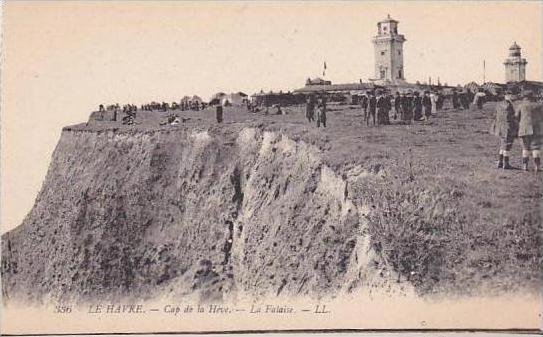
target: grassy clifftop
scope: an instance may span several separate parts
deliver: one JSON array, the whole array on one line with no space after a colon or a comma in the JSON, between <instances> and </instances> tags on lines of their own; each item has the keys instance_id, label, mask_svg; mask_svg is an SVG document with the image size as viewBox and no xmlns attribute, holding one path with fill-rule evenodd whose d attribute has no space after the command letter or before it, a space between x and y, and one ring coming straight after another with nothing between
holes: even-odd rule
<instances>
[{"instance_id":1,"label":"grassy clifftop","mask_svg":"<svg viewBox=\"0 0 543 337\"><path fill-rule=\"evenodd\" d=\"M5 297L41 300L48 298L113 298L123 296L198 296L202 299L225 300L240 292L258 296L292 295L331 296L365 287L400 289L404 286L414 287L419 294L466 295L484 290L491 293L538 288L541 266L541 174L498 170L493 167L498 141L487 132L493 115L491 103L482 111L444 111L427 123L368 128L362 121L362 112L354 106L332 106L328 114L328 128L318 129L305 121L301 108L289 109L288 115L252 115L243 109L227 108L223 125L214 123L214 111L178 112L183 122L178 126L160 125L165 113L138 113L135 125L126 126L116 122L81 124L65 128L36 204L21 226L2 236L2 286ZM512 165L519 165L520 151L516 143Z\"/></svg>"}]
</instances>

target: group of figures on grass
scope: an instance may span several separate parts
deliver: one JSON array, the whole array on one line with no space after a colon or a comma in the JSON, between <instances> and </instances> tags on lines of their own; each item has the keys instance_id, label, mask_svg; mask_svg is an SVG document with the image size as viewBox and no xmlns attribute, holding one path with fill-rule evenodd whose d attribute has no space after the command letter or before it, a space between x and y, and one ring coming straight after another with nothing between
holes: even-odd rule
<instances>
[{"instance_id":1,"label":"group of figures on grass","mask_svg":"<svg viewBox=\"0 0 543 337\"><path fill-rule=\"evenodd\" d=\"M519 138L522 149L522 163L524 172L529 170L529 162L530 154L533 158L534 164L534 171L538 173L541 169L541 148L543 141L543 103L538 101L533 92L529 90L524 90L519 97L508 91L502 101L498 102L496 106L496 115L491 127L491 132L500 138L499 157L497 167L505 169L512 169L509 159L511 150L515 139Z\"/></svg>"},{"instance_id":2,"label":"group of figures on grass","mask_svg":"<svg viewBox=\"0 0 543 337\"><path fill-rule=\"evenodd\" d=\"M525 90L519 95L515 95L508 90L496 105L496 115L490 131L500 139L498 168L507 169L513 168L510 163L510 153L515 139L519 138L522 149L523 170L529 171L529 158L533 156L534 170L538 173L541 169L541 149L543 142L543 105L531 90ZM469 109L470 103L481 110L484 103L491 99L482 89L473 94L468 90L454 90L446 95L438 91L408 91L403 93L397 92L393 95L379 89L374 91L369 91L359 96L357 101L364 113L364 120L367 125L371 122L375 125L391 125L390 116L393 111L392 118L404 124L409 124L413 121L425 121L442 109L445 99L450 100L450 104L453 109ZM316 127L327 126L327 95L309 94L306 100L305 116L310 123L316 122ZM181 101L181 104L151 103L142 105L140 109L145 111L194 110L200 110L206 108L206 103ZM132 103L121 106L114 104L107 107L107 111L113 111L114 115L113 120L117 121L117 114L123 111L122 124L134 124L138 107ZM183 120L172 112L161 125L177 125ZM263 111L268 115L268 107L246 104L249 112ZM223 122L223 105L216 105L216 117L218 124ZM275 114L283 114L287 112L279 104L274 104ZM106 111L103 105L99 105L99 111Z\"/></svg>"},{"instance_id":3,"label":"group of figures on grass","mask_svg":"<svg viewBox=\"0 0 543 337\"><path fill-rule=\"evenodd\" d=\"M316 120L317 127L320 127L321 123L325 128L327 119L326 115L327 101L326 96L318 97L314 95L309 95L306 102L306 117L310 123Z\"/></svg>"},{"instance_id":4,"label":"group of figures on grass","mask_svg":"<svg viewBox=\"0 0 543 337\"><path fill-rule=\"evenodd\" d=\"M143 104L139 107L139 110L144 111L160 111L164 112L173 110L190 111L199 111L204 109L207 107L207 103L199 100L181 100L179 103L175 102L170 103L162 102L163 103L154 102ZM117 115L120 111L123 113L122 124L133 124L138 110L138 106L134 104L126 104L121 107L118 103L109 105L106 107L102 104L99 105L99 112L112 111L114 115L113 120L117 120Z\"/></svg>"},{"instance_id":5,"label":"group of figures on grass","mask_svg":"<svg viewBox=\"0 0 543 337\"><path fill-rule=\"evenodd\" d=\"M471 101L478 109L482 109L486 94L481 90L474 94L469 91L457 91L455 88L450 95L445 95L438 91L416 91L398 92L394 95L379 89L378 90L368 91L358 97L358 101L364 113L364 120L368 126L371 120L373 125L391 125L390 114L393 111L393 119L398 119L404 123L409 124L413 121L422 121L427 120L438 111L442 109L445 99L450 98L453 109L469 109ZM314 95L309 95L306 101L306 118L311 122L316 119L318 128L322 124L326 127L326 97L320 97L318 98Z\"/></svg>"}]
</instances>

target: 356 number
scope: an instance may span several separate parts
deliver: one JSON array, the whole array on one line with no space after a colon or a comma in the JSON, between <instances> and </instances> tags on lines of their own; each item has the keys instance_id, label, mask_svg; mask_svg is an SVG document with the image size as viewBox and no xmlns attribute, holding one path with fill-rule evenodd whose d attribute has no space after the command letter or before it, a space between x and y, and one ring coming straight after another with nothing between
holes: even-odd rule
<instances>
[{"instance_id":1,"label":"356 number","mask_svg":"<svg viewBox=\"0 0 543 337\"><path fill-rule=\"evenodd\" d=\"M59 306L55 306L54 313L61 314L65 314L70 313L72 312L72 308L71 306L57 305Z\"/></svg>"}]
</instances>

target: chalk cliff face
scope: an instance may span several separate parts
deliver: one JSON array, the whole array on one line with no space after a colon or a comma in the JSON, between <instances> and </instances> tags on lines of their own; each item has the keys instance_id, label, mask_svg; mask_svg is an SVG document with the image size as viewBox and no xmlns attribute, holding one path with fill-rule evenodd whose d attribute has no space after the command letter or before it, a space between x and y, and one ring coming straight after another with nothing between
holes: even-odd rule
<instances>
[{"instance_id":1,"label":"chalk cliff face","mask_svg":"<svg viewBox=\"0 0 543 337\"><path fill-rule=\"evenodd\" d=\"M318 147L273 131L266 131L258 127L244 127L237 133L218 128L194 130L109 130L97 131L65 129L55 150L47 176L33 208L21 225L2 236L2 289L5 300L23 300L27 301L109 299L128 297L141 299L168 296L175 298L194 297L203 301L229 300L241 296L332 296L362 287L383 286L393 278L371 246L366 219L368 210L363 202L351 198L351 185L363 179L376 179L376 175L355 166L339 175L324 163Z\"/></svg>"}]
</instances>

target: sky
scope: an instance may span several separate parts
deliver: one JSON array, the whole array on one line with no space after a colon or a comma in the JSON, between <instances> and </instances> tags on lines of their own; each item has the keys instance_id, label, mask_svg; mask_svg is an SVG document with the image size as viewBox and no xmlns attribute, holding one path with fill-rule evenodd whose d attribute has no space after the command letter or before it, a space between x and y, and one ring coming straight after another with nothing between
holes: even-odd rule
<instances>
[{"instance_id":1,"label":"sky","mask_svg":"<svg viewBox=\"0 0 543 337\"><path fill-rule=\"evenodd\" d=\"M405 78L410 82L436 80L452 85L483 81L483 61L486 65L486 81L504 82L503 62L514 40L522 47L523 57L527 58L527 79L542 80L542 2L439 1L425 2L323 2L162 2L128 1L3 2L2 24L1 132L1 232L18 226L31 208L45 176L51 156L63 126L83 122L100 103L142 103L152 101L178 101L182 96L197 94L208 100L213 93L242 91L249 94L262 90L292 90L303 86L306 78L322 75L323 62L327 63L326 78L335 83L366 81L374 76L374 59L371 39L376 33L376 23L389 15L399 21L399 33L405 34L404 53Z\"/></svg>"}]
</instances>

